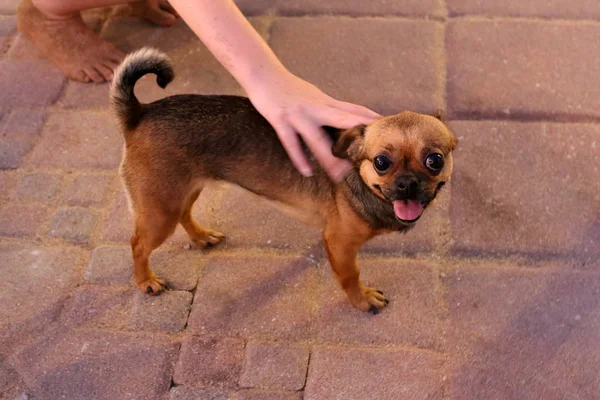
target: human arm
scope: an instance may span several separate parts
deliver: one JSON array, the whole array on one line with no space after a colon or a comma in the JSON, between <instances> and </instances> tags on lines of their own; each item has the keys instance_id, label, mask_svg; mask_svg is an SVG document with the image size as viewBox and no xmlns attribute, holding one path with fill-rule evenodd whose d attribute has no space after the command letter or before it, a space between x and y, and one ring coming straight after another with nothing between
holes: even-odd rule
<instances>
[{"instance_id":1,"label":"human arm","mask_svg":"<svg viewBox=\"0 0 600 400\"><path fill-rule=\"evenodd\" d=\"M336 181L342 179L350 168L349 163L332 155L330 140L321 129L322 126L330 126L342 129L350 128L356 125L369 123L379 116L364 107L336 100L325 94L313 85L299 78L287 70L262 38L243 15L232 0L169 0L173 7L225 68L229 71L245 90L254 106L266 118L276 131L281 142L297 169L304 175L310 175L313 169L302 150L298 134L302 137L318 161L331 177Z\"/></svg>"}]
</instances>

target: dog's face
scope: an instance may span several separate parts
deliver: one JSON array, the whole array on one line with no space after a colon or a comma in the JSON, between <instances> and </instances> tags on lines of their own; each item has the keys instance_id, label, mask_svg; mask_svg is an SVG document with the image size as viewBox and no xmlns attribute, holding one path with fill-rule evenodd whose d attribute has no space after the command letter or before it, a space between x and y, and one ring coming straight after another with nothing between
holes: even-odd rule
<instances>
[{"instance_id":1,"label":"dog's face","mask_svg":"<svg viewBox=\"0 0 600 400\"><path fill-rule=\"evenodd\" d=\"M453 167L452 150L457 146L457 140L442 120L441 113L431 116L406 111L396 115L382 118L368 126L359 126L342 132L332 149L335 156L349 159L359 170L362 179L375 195L392 204L397 220L409 225L415 223L420 217L425 209L434 199L441 188L450 177Z\"/></svg>"}]
</instances>

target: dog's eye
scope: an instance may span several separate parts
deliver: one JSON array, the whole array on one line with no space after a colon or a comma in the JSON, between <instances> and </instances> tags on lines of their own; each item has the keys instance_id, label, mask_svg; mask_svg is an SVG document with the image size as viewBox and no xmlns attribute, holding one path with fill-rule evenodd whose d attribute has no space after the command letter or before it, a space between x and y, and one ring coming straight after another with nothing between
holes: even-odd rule
<instances>
[{"instance_id":1,"label":"dog's eye","mask_svg":"<svg viewBox=\"0 0 600 400\"><path fill-rule=\"evenodd\" d=\"M387 171L391 166L391 161L387 156L383 155L379 155L375 157L374 162L374 167L378 173L383 173Z\"/></svg>"},{"instance_id":2,"label":"dog's eye","mask_svg":"<svg viewBox=\"0 0 600 400\"><path fill-rule=\"evenodd\" d=\"M425 166L430 170L434 172L438 172L440 170L444 167L444 160L442 155L438 153L435 153L428 156L425 161Z\"/></svg>"}]
</instances>

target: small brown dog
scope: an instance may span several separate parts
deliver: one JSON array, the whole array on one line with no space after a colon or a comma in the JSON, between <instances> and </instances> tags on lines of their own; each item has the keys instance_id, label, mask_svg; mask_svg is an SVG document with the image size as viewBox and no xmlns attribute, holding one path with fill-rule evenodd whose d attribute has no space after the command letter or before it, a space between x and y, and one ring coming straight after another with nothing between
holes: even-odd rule
<instances>
[{"instance_id":1,"label":"small brown dog","mask_svg":"<svg viewBox=\"0 0 600 400\"><path fill-rule=\"evenodd\" d=\"M382 291L362 285L356 258L362 245L381 233L410 230L450 177L453 167L452 151L458 142L441 118L408 112L382 118L371 124L342 131L326 128L334 142L332 149L334 155L348 159L355 167L343 182L335 185L320 168L312 177L303 177L293 166L272 127L255 109L246 97L229 96L176 95L148 104L140 104L134 94L134 85L139 78L148 73L156 73L158 86L164 87L175 77L168 56L152 49L143 49L129 55L117 70L111 88L112 107L120 122L125 141L121 175L129 200L135 226L131 242L133 252L135 281L142 291L158 294L166 284L152 273L148 261L151 252L163 243L181 222L192 241L201 246L218 243L225 235L198 225L191 216L191 209L204 186L211 181L226 181L240 186L290 210L301 220L322 228L324 242L334 274L353 305L360 310L376 313L389 303Z\"/></svg>"}]
</instances>

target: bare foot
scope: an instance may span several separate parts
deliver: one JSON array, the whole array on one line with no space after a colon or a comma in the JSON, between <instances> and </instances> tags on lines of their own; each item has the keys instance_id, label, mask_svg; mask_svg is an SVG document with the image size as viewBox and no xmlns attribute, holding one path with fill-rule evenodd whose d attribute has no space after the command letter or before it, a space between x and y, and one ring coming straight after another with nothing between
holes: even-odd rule
<instances>
[{"instance_id":1,"label":"bare foot","mask_svg":"<svg viewBox=\"0 0 600 400\"><path fill-rule=\"evenodd\" d=\"M17 21L20 32L40 49L44 55L60 68L67 77L75 81L100 83L111 80L114 70L123 59L124 54L112 45L99 37L86 26L79 13L64 17L47 16L41 12L33 5L31 0L22 0L17 12Z\"/></svg>"},{"instance_id":2,"label":"bare foot","mask_svg":"<svg viewBox=\"0 0 600 400\"><path fill-rule=\"evenodd\" d=\"M135 15L161 26L171 26L177 21L178 15L174 9L169 4L166 0L143 0L141 1L137 1L131 4Z\"/></svg>"}]
</instances>

